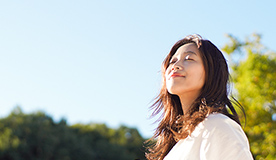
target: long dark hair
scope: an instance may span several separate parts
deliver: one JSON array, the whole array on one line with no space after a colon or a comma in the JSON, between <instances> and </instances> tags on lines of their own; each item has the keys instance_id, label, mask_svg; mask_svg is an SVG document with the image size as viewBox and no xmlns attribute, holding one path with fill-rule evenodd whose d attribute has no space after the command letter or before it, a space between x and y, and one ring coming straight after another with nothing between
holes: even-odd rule
<instances>
[{"instance_id":1,"label":"long dark hair","mask_svg":"<svg viewBox=\"0 0 276 160\"><path fill-rule=\"evenodd\" d=\"M163 62L162 69L162 88L154 103L151 107L153 110L152 116L156 116L161 112L163 113L158 126L153 137L147 141L149 145L146 155L147 159L155 159L162 160L176 143L179 139L183 139L192 133L196 126L201 122L211 113L216 112L224 114L240 124L239 117L228 96L229 94L229 75L228 66L222 52L212 43L208 40L203 39L198 35L190 35L176 42ZM200 94L194 102L187 113L183 114L181 103L179 97L168 92L166 85L165 72L173 55L175 54L178 48L187 43L194 43L198 48L201 54L200 54L203 61L205 72L205 82ZM241 105L234 98L234 102L244 111ZM157 142L152 144L151 142L157 138Z\"/></svg>"}]
</instances>

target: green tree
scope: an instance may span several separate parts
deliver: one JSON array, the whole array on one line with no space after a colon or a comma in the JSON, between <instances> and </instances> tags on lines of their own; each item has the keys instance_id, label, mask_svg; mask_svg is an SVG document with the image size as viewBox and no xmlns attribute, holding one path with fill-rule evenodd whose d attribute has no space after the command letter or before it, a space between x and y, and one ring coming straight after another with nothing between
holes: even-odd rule
<instances>
[{"instance_id":1,"label":"green tree","mask_svg":"<svg viewBox=\"0 0 276 160\"><path fill-rule=\"evenodd\" d=\"M67 125L66 120L62 119L58 122L53 121L51 117L42 112L38 112L29 114L24 114L20 108L21 107L16 107L8 117L0 119L0 159L11 160L77 160L115 160L144 159L144 154L141 150L144 139L140 135L136 129L123 126L117 129L108 128L105 124L78 124L71 126Z\"/></svg>"},{"instance_id":2,"label":"green tree","mask_svg":"<svg viewBox=\"0 0 276 160\"><path fill-rule=\"evenodd\" d=\"M237 90L237 96L239 101L245 109L247 117L246 127L244 129L248 136L252 152L255 159L260 160L266 159L267 160L276 158L276 121L273 122L272 115L276 113L276 57L276 53L271 51L261 44L261 36L258 34L253 34L242 41L239 40L232 35L228 35L230 41L221 49L229 55L230 62L232 70L231 74L235 89Z\"/></svg>"}]
</instances>

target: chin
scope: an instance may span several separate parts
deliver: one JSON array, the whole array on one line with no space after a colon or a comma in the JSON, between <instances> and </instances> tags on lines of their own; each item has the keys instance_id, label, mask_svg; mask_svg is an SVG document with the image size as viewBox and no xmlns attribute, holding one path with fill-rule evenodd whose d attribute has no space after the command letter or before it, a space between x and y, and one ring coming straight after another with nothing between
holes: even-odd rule
<instances>
[{"instance_id":1,"label":"chin","mask_svg":"<svg viewBox=\"0 0 276 160\"><path fill-rule=\"evenodd\" d=\"M173 95L179 95L180 91L176 89L167 89L168 92Z\"/></svg>"}]
</instances>

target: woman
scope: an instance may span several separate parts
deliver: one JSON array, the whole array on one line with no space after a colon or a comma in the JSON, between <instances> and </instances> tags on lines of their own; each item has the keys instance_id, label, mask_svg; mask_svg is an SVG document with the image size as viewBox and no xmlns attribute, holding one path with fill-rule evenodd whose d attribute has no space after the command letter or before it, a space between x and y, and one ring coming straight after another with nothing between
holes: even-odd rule
<instances>
[{"instance_id":1,"label":"woman","mask_svg":"<svg viewBox=\"0 0 276 160\"><path fill-rule=\"evenodd\" d=\"M228 97L228 85L229 73L227 64L223 55L219 49L209 41L203 39L197 35L192 35L186 37L175 44L168 55L164 60L162 69L163 83L161 91L152 107L154 109L153 116L157 115L159 112L163 111L162 117L153 138L157 138L157 142L150 147L146 156L148 159L169 160L195 160L199 159L214 160L232 160L239 159L243 160L252 159L247 138L245 134L241 128L239 118L237 113ZM241 106L235 101L238 106Z\"/></svg>"}]
</instances>

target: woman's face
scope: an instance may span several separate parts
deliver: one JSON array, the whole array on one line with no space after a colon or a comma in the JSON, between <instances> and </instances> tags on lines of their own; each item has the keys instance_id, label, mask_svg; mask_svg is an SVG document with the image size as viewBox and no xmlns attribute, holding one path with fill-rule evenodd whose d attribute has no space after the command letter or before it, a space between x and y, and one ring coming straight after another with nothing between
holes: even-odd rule
<instances>
[{"instance_id":1,"label":"woman's face","mask_svg":"<svg viewBox=\"0 0 276 160\"><path fill-rule=\"evenodd\" d=\"M203 61L200 54L201 54L197 47L194 43L188 43L178 48L178 49L171 59L170 63L165 73L166 82L166 86L169 93L174 94L179 96L184 95L189 96L188 94L194 95L198 96L204 84L205 78L205 72L204 68Z\"/></svg>"}]
</instances>

